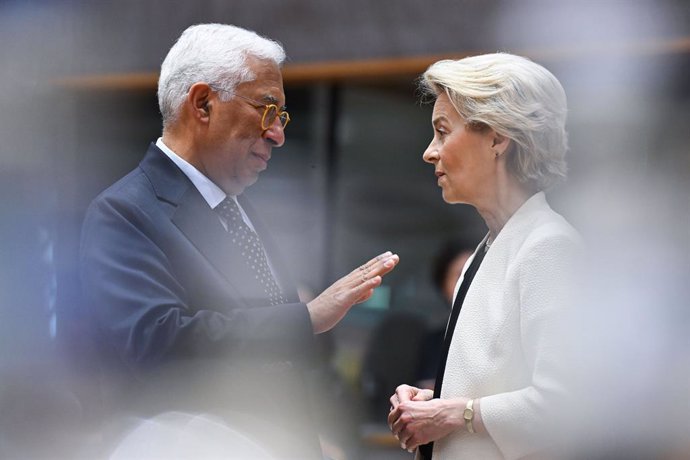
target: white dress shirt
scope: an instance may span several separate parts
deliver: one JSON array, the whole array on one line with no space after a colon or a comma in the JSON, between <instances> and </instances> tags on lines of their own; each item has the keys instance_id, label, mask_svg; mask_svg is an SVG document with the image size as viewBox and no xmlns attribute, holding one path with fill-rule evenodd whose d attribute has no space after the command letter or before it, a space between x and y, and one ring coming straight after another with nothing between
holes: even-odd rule
<instances>
[{"instance_id":1,"label":"white dress shirt","mask_svg":"<svg viewBox=\"0 0 690 460\"><path fill-rule=\"evenodd\" d=\"M177 154L162 142L162 138L158 138L155 145L164 152L182 171L190 180L200 193L204 199L212 209L215 209L228 195L207 177L192 165ZM250 220L237 200L236 196L230 196L237 204L245 223L254 231L255 230ZM227 225L224 220L219 218L227 231Z\"/></svg>"},{"instance_id":2,"label":"white dress shirt","mask_svg":"<svg viewBox=\"0 0 690 460\"><path fill-rule=\"evenodd\" d=\"M164 152L182 171L190 180L200 193L209 206L213 209L221 203L228 195L207 177L192 165L177 154L162 142L162 138L158 138L155 145ZM255 232L257 232L242 207L237 200L236 196L230 196L237 204L244 222ZM264 252L269 268L279 286L280 284L279 279L268 255ZM217 216L225 229L227 230L227 223L219 216Z\"/></svg>"}]
</instances>

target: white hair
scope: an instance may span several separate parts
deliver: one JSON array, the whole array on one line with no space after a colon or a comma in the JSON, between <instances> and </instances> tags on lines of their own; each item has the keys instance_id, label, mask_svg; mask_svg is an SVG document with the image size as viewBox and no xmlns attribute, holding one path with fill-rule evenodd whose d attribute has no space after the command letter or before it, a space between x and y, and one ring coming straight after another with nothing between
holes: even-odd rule
<instances>
[{"instance_id":1,"label":"white hair","mask_svg":"<svg viewBox=\"0 0 690 460\"><path fill-rule=\"evenodd\" d=\"M280 67L286 58L283 47L279 43L258 35L254 32L231 25L217 24L198 24L186 29L169 51L162 64L158 84L158 100L164 127L175 121L179 114L181 106L191 86L198 82L204 82L222 89L220 96L222 100L228 100L233 96L236 86L241 83L252 80L255 76L248 67L246 61L248 56L273 61Z\"/></svg>"},{"instance_id":2,"label":"white hair","mask_svg":"<svg viewBox=\"0 0 690 460\"><path fill-rule=\"evenodd\" d=\"M547 189L566 177L567 134L565 128L567 109L566 95L560 83L548 70L526 58L504 53L497 53L469 57L458 60L442 60L431 65L419 80L422 92L436 96L445 91L454 107L470 126L480 127L487 126L513 141L514 147L508 154L508 168L521 183L530 184L541 190Z\"/></svg>"}]
</instances>

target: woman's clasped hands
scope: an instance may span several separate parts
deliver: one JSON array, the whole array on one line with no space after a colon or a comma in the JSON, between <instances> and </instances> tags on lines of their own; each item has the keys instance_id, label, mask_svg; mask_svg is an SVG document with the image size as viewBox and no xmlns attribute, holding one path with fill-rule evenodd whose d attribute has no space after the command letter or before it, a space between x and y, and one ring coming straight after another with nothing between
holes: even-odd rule
<instances>
[{"instance_id":1,"label":"woman's clasped hands","mask_svg":"<svg viewBox=\"0 0 690 460\"><path fill-rule=\"evenodd\" d=\"M432 390L422 389L407 385L399 385L390 399L391 406L388 418L388 424L392 432L399 441L402 448L412 452L419 446L439 439L464 426L464 421L462 415L467 399L463 398L451 399L434 399Z\"/></svg>"}]
</instances>

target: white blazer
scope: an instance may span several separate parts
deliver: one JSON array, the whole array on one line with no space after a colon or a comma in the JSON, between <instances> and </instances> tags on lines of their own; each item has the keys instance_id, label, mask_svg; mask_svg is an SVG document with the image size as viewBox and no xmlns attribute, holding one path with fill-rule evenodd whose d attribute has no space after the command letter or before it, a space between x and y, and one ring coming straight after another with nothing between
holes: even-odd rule
<instances>
[{"instance_id":1,"label":"white blazer","mask_svg":"<svg viewBox=\"0 0 690 460\"><path fill-rule=\"evenodd\" d=\"M569 293L575 261L584 252L581 238L565 219L550 208L542 191L528 199L509 220L490 247L467 293L450 346L440 398L467 397L480 399L481 417L491 437L459 430L434 443L433 460L520 458L543 448L548 411L564 390L561 367L565 364L559 358L559 319L571 297ZM456 286L456 296L464 275L464 271ZM471 258L465 265L465 271L471 262ZM484 250L482 242L477 250Z\"/></svg>"}]
</instances>

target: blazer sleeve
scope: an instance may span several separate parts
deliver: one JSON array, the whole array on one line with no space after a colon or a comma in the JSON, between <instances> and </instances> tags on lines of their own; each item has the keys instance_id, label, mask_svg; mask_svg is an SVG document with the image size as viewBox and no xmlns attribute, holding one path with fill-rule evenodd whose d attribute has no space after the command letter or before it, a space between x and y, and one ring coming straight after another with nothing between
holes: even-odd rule
<instances>
[{"instance_id":1,"label":"blazer sleeve","mask_svg":"<svg viewBox=\"0 0 690 460\"><path fill-rule=\"evenodd\" d=\"M522 352L530 377L528 386L508 392L482 397L480 403L481 416L488 432L505 457L510 459L523 457L548 444L549 422L566 395L567 369L568 363L564 361L563 320L570 310L579 262L583 249L578 235L562 233L527 243L517 258L516 280L519 294L520 336Z\"/></svg>"},{"instance_id":2,"label":"blazer sleeve","mask_svg":"<svg viewBox=\"0 0 690 460\"><path fill-rule=\"evenodd\" d=\"M90 206L83 226L80 253L80 265L84 306L97 325L102 339L132 368L146 370L175 359L230 357L241 359L260 357L272 360L300 360L306 357L313 344L313 333L305 303L301 303L253 308L232 304L238 300L229 299L222 312L206 308L202 305L191 305L185 289L175 277L169 259L157 240L160 224L146 212L124 199L107 199L100 197Z\"/></svg>"}]
</instances>

